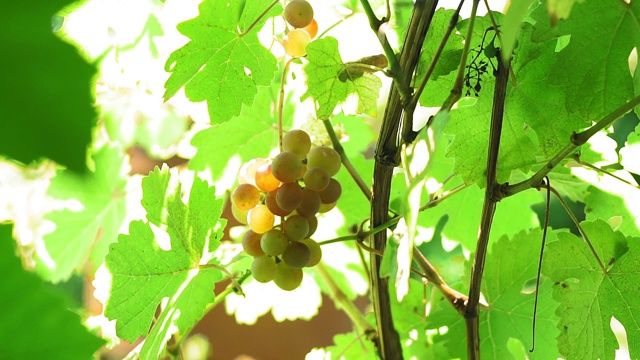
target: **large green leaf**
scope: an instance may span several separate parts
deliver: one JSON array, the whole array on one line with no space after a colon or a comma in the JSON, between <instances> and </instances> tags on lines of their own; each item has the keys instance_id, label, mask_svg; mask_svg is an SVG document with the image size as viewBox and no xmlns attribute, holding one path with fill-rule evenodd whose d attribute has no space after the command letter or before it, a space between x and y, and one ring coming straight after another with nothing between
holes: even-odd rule
<instances>
[{"instance_id":1,"label":"large green leaf","mask_svg":"<svg viewBox=\"0 0 640 360\"><path fill-rule=\"evenodd\" d=\"M15 240L11 237L12 225L0 225L0 269L3 279L0 284L0 339L3 343L2 359L58 359L62 360L81 359L90 359L104 342L86 330L78 315L70 311L68 301L54 290L47 286L35 275L24 270L19 259L15 255Z\"/></svg>"},{"instance_id":2,"label":"large green leaf","mask_svg":"<svg viewBox=\"0 0 640 360\"><path fill-rule=\"evenodd\" d=\"M141 351L142 358L159 358L169 337L176 331L183 332L195 324L203 315L206 305L214 300L214 284L222 278L220 270L207 264L215 264L216 260L207 260L218 246L224 224L219 222L223 200L215 199L215 189L199 178L194 178L187 205L181 199L181 186L165 167L162 171L157 168L143 181L143 205L147 210L149 223L134 220L130 225L129 234L121 234L117 243L112 244L106 259L106 265L112 277L111 294L106 305L105 316L116 321L116 329L119 337L131 342L140 336L150 333ZM150 328L157 307L166 296L170 299L163 307L157 322ZM162 233L168 234L171 249L166 249L167 244L161 246L158 240Z\"/></svg>"},{"instance_id":3,"label":"large green leaf","mask_svg":"<svg viewBox=\"0 0 640 360\"><path fill-rule=\"evenodd\" d=\"M640 327L637 322L640 317L640 298L638 264L640 264L640 238L625 237L622 233L613 231L603 219L591 222L583 222L582 226L602 263L605 269L601 267L585 241L569 233L558 233L559 241L549 244L542 272L553 280L553 298L561 303L556 313L561 319L558 325L560 332L558 339L559 350L566 359L614 359L618 343L610 325L613 316L625 326L631 358L638 358L640 349Z\"/></svg>"},{"instance_id":4,"label":"large green leaf","mask_svg":"<svg viewBox=\"0 0 640 360\"><path fill-rule=\"evenodd\" d=\"M46 219L55 222L56 228L54 232L44 236L44 249L38 249L39 260L37 264L38 271L44 278L56 282L69 278L74 271L82 268L88 260L94 269L102 264L110 244L116 240L126 212L126 200L125 202L128 166L124 164L126 159L120 148L105 146L92 156L95 170L84 175L80 175L68 170L59 170L49 186L48 195L60 200L75 200L80 202L82 209L78 210L66 209L54 211L46 215Z\"/></svg>"},{"instance_id":5,"label":"large green leaf","mask_svg":"<svg viewBox=\"0 0 640 360\"><path fill-rule=\"evenodd\" d=\"M302 96L302 100L311 97L318 102L317 117L321 119L328 119L339 104L345 102L351 93L357 95L357 107L355 113L359 114L375 107L382 83L378 77L368 72L353 72L343 62L338 51L338 41L334 38L329 37L311 42L306 48L308 64L303 68L307 77L308 91Z\"/></svg>"},{"instance_id":6,"label":"large green leaf","mask_svg":"<svg viewBox=\"0 0 640 360\"><path fill-rule=\"evenodd\" d=\"M200 16L178 25L178 30L192 40L188 44L172 53L168 59L165 68L171 75L165 85L166 92L163 97L167 100L176 94L180 88L184 87L186 96L193 102L207 101L211 123L221 123L240 113L242 104L251 105L256 94L258 86L269 86L276 68L276 59L259 41L257 33L268 17L278 15L283 10L279 4L275 6L250 29L252 24L268 6L267 2L255 0L226 2L217 0L205 0L199 5Z\"/></svg>"},{"instance_id":7,"label":"large green leaf","mask_svg":"<svg viewBox=\"0 0 640 360\"><path fill-rule=\"evenodd\" d=\"M533 316L534 294L525 290L536 279L542 232L539 228L530 232L520 232L511 239L503 237L491 247L491 251L487 258L481 290L487 305L480 308L480 332L481 340L480 349L483 358L501 360L514 358L508 346L510 339L516 339L530 349ZM530 359L558 359L557 348L548 344L554 344L558 331L556 325L558 320L554 313L557 305L551 298L551 282L542 280L539 292L539 299L536 324L536 350L528 355ZM465 339L466 330L463 317L456 313L447 303L438 305L442 307L429 317L428 327L436 329L442 326L448 326L446 334L438 336L434 342L444 341L452 357L466 358L466 346L461 346L460 339ZM469 280L470 267L464 279ZM553 234L548 234L548 241L554 238Z\"/></svg>"},{"instance_id":8,"label":"large green leaf","mask_svg":"<svg viewBox=\"0 0 640 360\"><path fill-rule=\"evenodd\" d=\"M86 171L86 157L97 115L93 105L94 101L91 86L96 69L80 57L76 49L55 36L52 30L52 16L72 1L60 0L43 2L10 0L3 2L0 17L2 28L0 39L4 52L0 59L0 68L4 71L3 82L4 92L0 100L0 154L27 163L47 157L75 171Z\"/></svg>"}]
</instances>

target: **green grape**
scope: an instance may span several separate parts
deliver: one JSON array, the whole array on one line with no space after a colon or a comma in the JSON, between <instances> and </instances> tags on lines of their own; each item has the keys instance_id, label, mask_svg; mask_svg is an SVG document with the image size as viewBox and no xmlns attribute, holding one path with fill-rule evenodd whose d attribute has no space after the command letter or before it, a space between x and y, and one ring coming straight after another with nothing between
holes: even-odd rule
<instances>
[{"instance_id":1,"label":"green grape","mask_svg":"<svg viewBox=\"0 0 640 360\"><path fill-rule=\"evenodd\" d=\"M267 192L271 191L276 190L281 183L278 179L276 179L271 170L271 164L263 164L262 166L258 167L255 173L255 183L258 188L263 191Z\"/></svg>"},{"instance_id":2,"label":"green grape","mask_svg":"<svg viewBox=\"0 0 640 360\"><path fill-rule=\"evenodd\" d=\"M233 217L240 223L243 224L247 224L248 222L248 211L246 210L241 210L236 207L232 202L231 207L231 209Z\"/></svg>"},{"instance_id":3,"label":"green grape","mask_svg":"<svg viewBox=\"0 0 640 360\"><path fill-rule=\"evenodd\" d=\"M315 232L317 230L318 222L317 218L314 216L308 216L310 217L305 217L309 223L309 232L307 233L306 238L308 238L312 236Z\"/></svg>"},{"instance_id":4,"label":"green grape","mask_svg":"<svg viewBox=\"0 0 640 360\"><path fill-rule=\"evenodd\" d=\"M293 182L300 177L303 165L301 158L293 152L284 151L276 156L272 161L271 168L272 173L275 178L284 183L289 183Z\"/></svg>"},{"instance_id":5,"label":"green grape","mask_svg":"<svg viewBox=\"0 0 640 360\"><path fill-rule=\"evenodd\" d=\"M312 239L304 239L299 242L304 244L309 248L310 252L310 258L307 264L306 263L306 267L312 267L318 264L320 261L322 257L322 251L320 246L317 242Z\"/></svg>"},{"instance_id":6,"label":"green grape","mask_svg":"<svg viewBox=\"0 0 640 360\"><path fill-rule=\"evenodd\" d=\"M285 8L284 13L285 20L292 26L296 28L303 28L310 24L314 17L314 12L312 6L305 0L294 0L289 2Z\"/></svg>"},{"instance_id":7,"label":"green grape","mask_svg":"<svg viewBox=\"0 0 640 360\"><path fill-rule=\"evenodd\" d=\"M242 241L242 246L245 252L250 255L254 257L265 255L265 254L261 247L261 235L256 233L252 230L248 230L244 235Z\"/></svg>"},{"instance_id":8,"label":"green grape","mask_svg":"<svg viewBox=\"0 0 640 360\"><path fill-rule=\"evenodd\" d=\"M240 210L249 210L256 206L260 201L260 191L253 185L248 183L244 183L239 185L233 192L231 196L232 203Z\"/></svg>"},{"instance_id":9,"label":"green grape","mask_svg":"<svg viewBox=\"0 0 640 360\"><path fill-rule=\"evenodd\" d=\"M276 196L277 198L277 191L271 191L266 194L265 199L265 204L274 215L281 216L286 216L290 214L292 210L284 210L278 206Z\"/></svg>"},{"instance_id":10,"label":"green grape","mask_svg":"<svg viewBox=\"0 0 640 360\"><path fill-rule=\"evenodd\" d=\"M321 203L320 197L318 193L310 190L304 187L302 195L302 201L300 205L296 210L299 214L306 217L315 215L319 211Z\"/></svg>"},{"instance_id":11,"label":"green grape","mask_svg":"<svg viewBox=\"0 0 640 360\"><path fill-rule=\"evenodd\" d=\"M317 167L308 169L304 174L303 179L305 187L313 191L319 192L323 190L328 186L330 178L331 178L325 170Z\"/></svg>"},{"instance_id":12,"label":"green grape","mask_svg":"<svg viewBox=\"0 0 640 360\"><path fill-rule=\"evenodd\" d=\"M288 152L292 152L299 156L301 159L305 159L311 147L311 141L309 135L305 131L301 130L291 130L285 134L282 144L283 150Z\"/></svg>"},{"instance_id":13,"label":"green grape","mask_svg":"<svg viewBox=\"0 0 640 360\"><path fill-rule=\"evenodd\" d=\"M290 241L297 241L305 238L309 231L309 223L307 219L300 215L292 215L285 220L283 224L283 231Z\"/></svg>"},{"instance_id":14,"label":"green grape","mask_svg":"<svg viewBox=\"0 0 640 360\"><path fill-rule=\"evenodd\" d=\"M289 240L281 230L273 229L268 231L263 234L260 241L260 245L265 254L272 256L279 256L284 252L287 247Z\"/></svg>"},{"instance_id":15,"label":"green grape","mask_svg":"<svg viewBox=\"0 0 640 360\"><path fill-rule=\"evenodd\" d=\"M302 280L303 274L301 269L295 269L287 265L284 261L280 261L277 265L277 269L275 277L273 280L276 285L282 289L287 291L291 291L297 288L301 284Z\"/></svg>"},{"instance_id":16,"label":"green grape","mask_svg":"<svg viewBox=\"0 0 640 360\"><path fill-rule=\"evenodd\" d=\"M333 149L329 147L325 146L319 146L310 150L307 156L307 165L308 169L317 168L321 168L326 171L329 176L334 176L339 171L341 164L341 159L339 154Z\"/></svg>"},{"instance_id":17,"label":"green grape","mask_svg":"<svg viewBox=\"0 0 640 360\"><path fill-rule=\"evenodd\" d=\"M306 244L297 241L289 243L282 255L282 259L286 264L295 269L299 269L306 266L309 262L311 254L310 250Z\"/></svg>"},{"instance_id":18,"label":"green grape","mask_svg":"<svg viewBox=\"0 0 640 360\"><path fill-rule=\"evenodd\" d=\"M274 214L270 212L266 205L259 204L248 212L248 224L251 230L259 234L262 234L272 229L274 225L275 219Z\"/></svg>"},{"instance_id":19,"label":"green grape","mask_svg":"<svg viewBox=\"0 0 640 360\"><path fill-rule=\"evenodd\" d=\"M320 200L324 204L330 204L336 202L340 198L342 189L338 181L332 178L329 183L327 187L319 193Z\"/></svg>"},{"instance_id":20,"label":"green grape","mask_svg":"<svg viewBox=\"0 0 640 360\"><path fill-rule=\"evenodd\" d=\"M332 203L326 204L322 203L318 211L320 213L324 213L328 212L334 208L337 204L337 201Z\"/></svg>"},{"instance_id":21,"label":"green grape","mask_svg":"<svg viewBox=\"0 0 640 360\"><path fill-rule=\"evenodd\" d=\"M298 183L294 182L292 183L286 183L279 187L276 194L276 199L278 206L282 209L286 211L292 211L301 205L302 201L303 189Z\"/></svg>"},{"instance_id":22,"label":"green grape","mask_svg":"<svg viewBox=\"0 0 640 360\"><path fill-rule=\"evenodd\" d=\"M251 268L251 272L253 276L257 281L262 283L266 283L274 279L277 273L278 269L274 259L268 256L258 256L254 258Z\"/></svg>"}]
</instances>

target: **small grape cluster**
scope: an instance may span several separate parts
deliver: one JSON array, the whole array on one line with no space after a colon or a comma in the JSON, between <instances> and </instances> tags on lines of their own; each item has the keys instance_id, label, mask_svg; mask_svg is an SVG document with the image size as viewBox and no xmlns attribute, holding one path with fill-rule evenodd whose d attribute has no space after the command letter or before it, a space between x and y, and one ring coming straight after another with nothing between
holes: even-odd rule
<instances>
[{"instance_id":1,"label":"small grape cluster","mask_svg":"<svg viewBox=\"0 0 640 360\"><path fill-rule=\"evenodd\" d=\"M314 12L312 7L307 0L291 0L284 9L284 17L288 24L296 29L289 31L285 38L282 40L282 44L287 54L293 57L298 57L306 55L306 45L316 36L318 29L318 25L314 18Z\"/></svg>"},{"instance_id":2,"label":"small grape cluster","mask_svg":"<svg viewBox=\"0 0 640 360\"><path fill-rule=\"evenodd\" d=\"M310 238L317 229L318 221L315 214L331 210L336 204L342 192L341 185L333 177L341 167L340 155L332 147L320 146L312 147L309 135L304 130L292 130L285 135L282 142L282 152L275 156L271 162L265 159L253 159L241 173L240 184L231 194L232 210L235 218L242 223L248 224L249 230L243 235L242 246L246 253L254 257L251 269L253 276L257 281L265 283L272 281L283 290L293 290L299 286L303 278L302 268L315 266L323 256L319 244ZM279 225L274 227L276 216L280 216L282 220Z\"/></svg>"}]
</instances>

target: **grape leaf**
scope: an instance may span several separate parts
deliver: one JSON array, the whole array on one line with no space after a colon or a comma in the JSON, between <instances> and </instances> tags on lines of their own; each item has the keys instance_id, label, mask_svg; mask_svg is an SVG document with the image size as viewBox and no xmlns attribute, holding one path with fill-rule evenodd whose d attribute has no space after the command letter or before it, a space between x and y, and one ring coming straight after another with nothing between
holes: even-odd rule
<instances>
[{"instance_id":1,"label":"grape leaf","mask_svg":"<svg viewBox=\"0 0 640 360\"><path fill-rule=\"evenodd\" d=\"M350 332L352 333L338 334L333 337L333 345L325 348L325 355L324 359L338 360L345 359L370 358L376 358L376 352L372 342L362 335L354 332Z\"/></svg>"},{"instance_id":2,"label":"grape leaf","mask_svg":"<svg viewBox=\"0 0 640 360\"><path fill-rule=\"evenodd\" d=\"M589 121L597 121L633 97L633 83L629 72L628 57L633 48L640 45L640 4L633 2L627 3L623 1L609 0L605 1L588 1L572 7L572 17L557 23L557 35L571 35L570 43L558 54L549 76L549 85L562 87L566 94L566 108L571 113L576 112Z\"/></svg>"},{"instance_id":3,"label":"grape leaf","mask_svg":"<svg viewBox=\"0 0 640 360\"><path fill-rule=\"evenodd\" d=\"M417 71L417 79L422 79L435 54L438 47L445 33L449 23L455 11L448 9L440 8L434 13L430 28L426 36ZM462 36L454 31L450 36L445 45L437 62L430 79L434 80L443 75L446 75L457 69L462 54L463 42Z\"/></svg>"},{"instance_id":4,"label":"grape leaf","mask_svg":"<svg viewBox=\"0 0 640 360\"><path fill-rule=\"evenodd\" d=\"M192 144L198 149L194 157L189 163L189 168L193 170L203 170L208 167L211 171L214 179L218 179L223 173L229 159L236 155L240 156L240 160L245 162L253 158L267 156L272 148L276 147L278 142L277 123L277 115L274 105L276 97L277 85L272 87L259 87L253 106L244 105L241 114L229 122L214 125L210 128L198 132L192 140ZM291 102L286 102L283 111L283 124L285 128L291 126L294 107Z\"/></svg>"},{"instance_id":5,"label":"grape leaf","mask_svg":"<svg viewBox=\"0 0 640 360\"><path fill-rule=\"evenodd\" d=\"M480 308L480 335L483 340L480 345L483 358L492 359L514 359L508 347L509 338L513 338L530 348L534 293L523 293L524 286L535 281L542 234L542 229L536 229L530 232L520 232L511 239L505 236L492 245L491 251L487 258L481 290L488 305ZM555 343L557 318L554 313L557 305L551 298L551 282L542 280L540 288L536 327L536 347L534 352L529 354L529 359L553 359L558 358L556 347L545 345ZM449 304L443 303L438 305L441 307L428 317L428 327L436 329L442 326L448 326L447 334L436 336L434 342L444 341L452 357L466 358L466 347L460 345L460 340L465 338L465 329L464 320ZM469 278L471 262L467 262L467 270L465 278ZM554 234L549 233L547 241L553 240Z\"/></svg>"},{"instance_id":6,"label":"grape leaf","mask_svg":"<svg viewBox=\"0 0 640 360\"><path fill-rule=\"evenodd\" d=\"M104 342L84 328L78 315L68 310L69 305L68 300L42 282L37 276L24 270L19 259L15 255L15 241L12 237L12 225L2 224L0 228L0 272L4 275L0 285L0 339L5 345L2 351L2 357L6 359L89 359L101 347Z\"/></svg>"},{"instance_id":7,"label":"grape leaf","mask_svg":"<svg viewBox=\"0 0 640 360\"><path fill-rule=\"evenodd\" d=\"M559 241L549 244L542 272L554 281L553 298L561 303L555 314L560 315L558 343L560 351L566 359L614 359L618 343L610 325L611 318L615 316L622 324L626 330L631 358L638 358L640 342L638 320L640 316L640 292L637 285L640 281L637 267L640 262L640 238L627 238L620 232L614 232L605 221L599 219L592 222L582 222L582 227L587 234L596 252L606 268L606 272L601 268L585 241L569 233L558 233Z\"/></svg>"},{"instance_id":8,"label":"grape leaf","mask_svg":"<svg viewBox=\"0 0 640 360\"><path fill-rule=\"evenodd\" d=\"M121 234L117 243L112 244L106 259L106 266L112 276L111 294L106 305L105 316L116 321L116 329L118 336L130 342L148 332L158 305L165 297L169 298L160 315L150 332L141 351L141 358L158 358L164 348L167 339L176 331L186 331L203 316L206 305L214 300L213 290L216 282L222 278L220 270L206 264L215 264L216 260L206 261L218 246L222 233L223 223L219 222L223 200L215 198L215 189L199 178L194 178L187 204L182 202L181 186L165 167L161 170L157 168L143 180L143 205L148 212L149 223L137 221L130 222L129 235ZM162 249L156 239L165 231L170 239L170 250Z\"/></svg>"},{"instance_id":9,"label":"grape leaf","mask_svg":"<svg viewBox=\"0 0 640 360\"><path fill-rule=\"evenodd\" d=\"M52 31L52 16L72 1L58 0L44 3L33 1L5 1L0 16L3 29L0 35L0 41L3 45L3 54L0 58L0 68L4 70L3 87L7 90L0 99L0 154L28 163L46 157L66 166L72 171L83 172L87 171L86 154L97 117L91 87L96 69L81 58L74 47L58 38Z\"/></svg>"},{"instance_id":10,"label":"grape leaf","mask_svg":"<svg viewBox=\"0 0 640 360\"><path fill-rule=\"evenodd\" d=\"M565 19L569 17L571 10L575 3L582 3L586 0L547 0L546 6L548 14L551 19L552 25L560 19Z\"/></svg>"},{"instance_id":11,"label":"grape leaf","mask_svg":"<svg viewBox=\"0 0 640 360\"><path fill-rule=\"evenodd\" d=\"M205 0L199 6L199 16L178 25L178 30L192 40L188 44L170 54L164 69L171 74L165 85L164 99L167 100L173 96L184 86L186 96L193 102L207 101L211 123L221 123L240 113L242 104L251 106L258 86L267 86L271 84L276 67L276 58L258 41L257 32L268 18L279 14L283 11L280 5L273 6L253 27L249 27L267 7L266 2L255 0L226 2L215 0Z\"/></svg>"},{"instance_id":12,"label":"grape leaf","mask_svg":"<svg viewBox=\"0 0 640 360\"><path fill-rule=\"evenodd\" d=\"M588 193L585 199L585 214L587 220L605 219L606 220L614 216L621 216L622 222L617 230L628 236L640 236L640 193L627 185L619 183L616 179L608 182L605 190L592 186L587 189Z\"/></svg>"},{"instance_id":13,"label":"grape leaf","mask_svg":"<svg viewBox=\"0 0 640 360\"><path fill-rule=\"evenodd\" d=\"M308 91L302 96L301 101L311 96L319 103L316 115L318 119L327 119L333 114L334 110L339 103L345 102L350 94L357 94L358 100L356 113L360 114L370 109L375 108L382 83L378 77L368 72L356 75L352 74L342 60L338 51L338 42L332 36L310 42L306 47L308 64L303 68L307 77ZM340 74L347 74L342 79Z\"/></svg>"},{"instance_id":14,"label":"grape leaf","mask_svg":"<svg viewBox=\"0 0 640 360\"><path fill-rule=\"evenodd\" d=\"M629 134L626 142L624 147L620 151L621 161L621 165L628 171L640 175L640 162L637 160L640 159L640 124L635 129L635 131Z\"/></svg>"},{"instance_id":15,"label":"grape leaf","mask_svg":"<svg viewBox=\"0 0 640 360\"><path fill-rule=\"evenodd\" d=\"M68 209L53 211L44 217L56 224L56 231L44 236L44 248L38 251L37 269L41 276L49 280L56 282L69 278L74 271L83 267L88 260L95 269L102 264L110 243L115 242L126 212L125 189L127 179L128 165L125 164L126 158L119 147L105 146L92 155L95 170L82 176L68 170L59 170L51 182L48 195L61 200L78 200L84 207L78 211Z\"/></svg>"}]
</instances>

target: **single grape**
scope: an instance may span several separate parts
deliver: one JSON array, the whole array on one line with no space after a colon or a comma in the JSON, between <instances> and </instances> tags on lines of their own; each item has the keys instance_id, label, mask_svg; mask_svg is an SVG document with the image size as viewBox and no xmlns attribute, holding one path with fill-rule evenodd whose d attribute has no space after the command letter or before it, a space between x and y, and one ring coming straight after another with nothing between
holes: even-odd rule
<instances>
[{"instance_id":1,"label":"single grape","mask_svg":"<svg viewBox=\"0 0 640 360\"><path fill-rule=\"evenodd\" d=\"M312 6L305 0L293 0L287 4L284 10L284 16L286 21L292 26L296 28L303 28L310 24L314 16L314 12Z\"/></svg>"},{"instance_id":2,"label":"single grape","mask_svg":"<svg viewBox=\"0 0 640 360\"><path fill-rule=\"evenodd\" d=\"M329 183L327 187L319 193L320 199L322 203L327 204L333 203L337 201L341 195L342 189L340 183L336 180L332 178Z\"/></svg>"},{"instance_id":3,"label":"single grape","mask_svg":"<svg viewBox=\"0 0 640 360\"><path fill-rule=\"evenodd\" d=\"M325 170L317 167L308 169L304 175L303 180L306 188L318 192L324 190L328 186L330 178L331 178Z\"/></svg>"},{"instance_id":4,"label":"single grape","mask_svg":"<svg viewBox=\"0 0 640 360\"><path fill-rule=\"evenodd\" d=\"M319 209L318 212L320 213L324 213L328 212L334 208L336 206L337 202L337 201L335 202L326 204L324 203L321 204Z\"/></svg>"},{"instance_id":5,"label":"single grape","mask_svg":"<svg viewBox=\"0 0 640 360\"><path fill-rule=\"evenodd\" d=\"M240 184L247 183L255 185L255 174L258 168L263 165L269 163L268 159L260 158L252 159L241 167L238 176L238 181Z\"/></svg>"},{"instance_id":6,"label":"single grape","mask_svg":"<svg viewBox=\"0 0 640 360\"><path fill-rule=\"evenodd\" d=\"M341 164L341 159L339 154L332 148L325 146L318 146L310 150L307 156L307 165L309 169L316 168L321 168L325 170L329 176L334 176L339 171Z\"/></svg>"},{"instance_id":7,"label":"single grape","mask_svg":"<svg viewBox=\"0 0 640 360\"><path fill-rule=\"evenodd\" d=\"M311 39L312 39L317 35L318 31L318 25L315 19L313 19L307 26L302 29L306 31L309 33Z\"/></svg>"},{"instance_id":8,"label":"single grape","mask_svg":"<svg viewBox=\"0 0 640 360\"><path fill-rule=\"evenodd\" d=\"M301 158L294 153L285 151L277 155L272 161L271 168L272 173L275 178L284 183L290 183L299 178L303 164Z\"/></svg>"},{"instance_id":9,"label":"single grape","mask_svg":"<svg viewBox=\"0 0 640 360\"><path fill-rule=\"evenodd\" d=\"M303 273L301 269L294 269L287 265L284 261L280 261L277 265L277 269L276 274L273 280L276 285L282 289L287 291L291 291L297 288L301 284L303 276Z\"/></svg>"},{"instance_id":10,"label":"single grape","mask_svg":"<svg viewBox=\"0 0 640 360\"><path fill-rule=\"evenodd\" d=\"M231 199L234 205L240 210L249 210L256 206L260 201L260 192L254 185L247 183L238 185L231 195Z\"/></svg>"},{"instance_id":11,"label":"single grape","mask_svg":"<svg viewBox=\"0 0 640 360\"><path fill-rule=\"evenodd\" d=\"M242 241L242 246L245 252L250 255L254 257L265 255L265 254L261 247L261 235L256 233L252 230L248 230L244 235Z\"/></svg>"},{"instance_id":12,"label":"single grape","mask_svg":"<svg viewBox=\"0 0 640 360\"><path fill-rule=\"evenodd\" d=\"M290 214L292 210L282 210L277 203L277 190L273 190L275 191L268 192L265 197L265 204L274 215L281 216L286 216Z\"/></svg>"},{"instance_id":13,"label":"single grape","mask_svg":"<svg viewBox=\"0 0 640 360\"><path fill-rule=\"evenodd\" d=\"M286 54L293 57L301 57L306 55L306 47L309 43L311 41L311 37L307 31L300 29L296 29L289 32L286 37L282 41L282 45L284 49Z\"/></svg>"},{"instance_id":14,"label":"single grape","mask_svg":"<svg viewBox=\"0 0 640 360\"><path fill-rule=\"evenodd\" d=\"M300 215L292 215L285 220L283 224L283 231L290 241L297 241L305 238L309 231L309 224L308 220L304 217Z\"/></svg>"},{"instance_id":15,"label":"single grape","mask_svg":"<svg viewBox=\"0 0 640 360\"><path fill-rule=\"evenodd\" d=\"M248 222L248 210L241 210L237 208L235 204L231 203L231 209L233 217L240 223L243 224L247 224Z\"/></svg>"},{"instance_id":16,"label":"single grape","mask_svg":"<svg viewBox=\"0 0 640 360\"><path fill-rule=\"evenodd\" d=\"M257 187L261 190L265 192L276 190L281 183L278 179L276 179L271 170L271 164L264 164L257 168L255 175L255 183Z\"/></svg>"},{"instance_id":17,"label":"single grape","mask_svg":"<svg viewBox=\"0 0 640 360\"><path fill-rule=\"evenodd\" d=\"M310 250L306 244L299 242L295 241L290 243L285 250L282 255L282 260L288 265L293 268L298 269L306 266L309 262L311 254Z\"/></svg>"},{"instance_id":18,"label":"single grape","mask_svg":"<svg viewBox=\"0 0 640 360\"><path fill-rule=\"evenodd\" d=\"M288 238L284 234L283 232L277 229L273 229L266 232L262 235L260 243L261 247L265 254L272 256L278 256L282 254L286 248L289 242Z\"/></svg>"},{"instance_id":19,"label":"single grape","mask_svg":"<svg viewBox=\"0 0 640 360\"><path fill-rule=\"evenodd\" d=\"M284 135L282 145L284 151L292 152L297 155L302 159L306 158L307 155L311 147L311 140L309 136L305 131L301 130L291 130Z\"/></svg>"},{"instance_id":20,"label":"single grape","mask_svg":"<svg viewBox=\"0 0 640 360\"><path fill-rule=\"evenodd\" d=\"M273 280L277 273L277 266L274 259L268 256L258 256L254 258L251 268L251 272L253 276L257 281L262 283L266 283Z\"/></svg>"},{"instance_id":21,"label":"single grape","mask_svg":"<svg viewBox=\"0 0 640 360\"><path fill-rule=\"evenodd\" d=\"M282 209L286 211L292 211L301 205L302 201L303 191L302 187L296 182L286 183L279 187L277 191L276 196L277 205Z\"/></svg>"},{"instance_id":22,"label":"single grape","mask_svg":"<svg viewBox=\"0 0 640 360\"><path fill-rule=\"evenodd\" d=\"M302 201L300 205L296 210L299 214L306 217L315 215L319 211L321 203L319 193L310 190L304 187L302 197Z\"/></svg>"},{"instance_id":23,"label":"single grape","mask_svg":"<svg viewBox=\"0 0 640 360\"><path fill-rule=\"evenodd\" d=\"M314 216L308 216L310 217L305 217L309 223L309 232L307 233L306 238L308 238L312 236L315 232L317 230L318 222L317 218Z\"/></svg>"},{"instance_id":24,"label":"single grape","mask_svg":"<svg viewBox=\"0 0 640 360\"><path fill-rule=\"evenodd\" d=\"M310 252L310 258L307 264L306 263L306 267L312 267L318 264L320 261L322 257L322 251L320 246L317 242L312 239L304 239L299 242L304 244L309 248Z\"/></svg>"},{"instance_id":25,"label":"single grape","mask_svg":"<svg viewBox=\"0 0 640 360\"><path fill-rule=\"evenodd\" d=\"M250 229L259 234L262 234L272 229L274 225L275 218L273 213L271 213L266 205L259 204L248 212L248 222Z\"/></svg>"}]
</instances>

